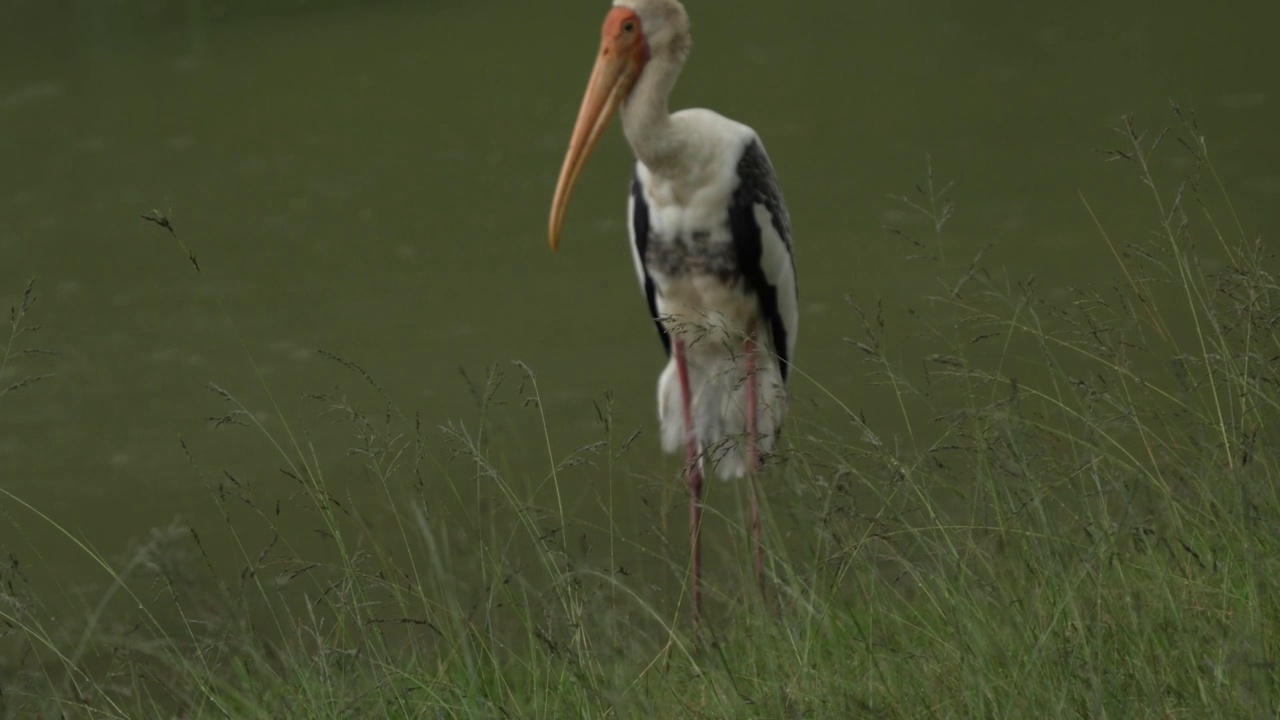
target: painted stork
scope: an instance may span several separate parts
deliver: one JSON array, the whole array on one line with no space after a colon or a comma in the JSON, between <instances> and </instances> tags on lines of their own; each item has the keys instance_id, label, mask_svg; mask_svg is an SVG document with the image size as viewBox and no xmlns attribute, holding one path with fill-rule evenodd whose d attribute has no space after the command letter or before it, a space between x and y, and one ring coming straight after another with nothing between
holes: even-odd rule
<instances>
[{"instance_id":1,"label":"painted stork","mask_svg":"<svg viewBox=\"0 0 1280 720\"><path fill-rule=\"evenodd\" d=\"M658 412L665 451L686 451L685 477L689 495L692 614L697 626L701 603L701 523L704 457L723 479L748 477L755 572L763 590L763 556L755 475L763 456L772 450L786 410L788 372L794 353L798 322L797 291L788 216L771 163L755 130L704 108L668 113L668 97L692 47L688 16L679 0L617 0L604 21L600 48L559 177L550 214L550 247L557 250L571 193L594 146L619 107L624 131L636 158L628 206L632 255L648 305L669 360L658 381Z\"/></svg>"}]
</instances>

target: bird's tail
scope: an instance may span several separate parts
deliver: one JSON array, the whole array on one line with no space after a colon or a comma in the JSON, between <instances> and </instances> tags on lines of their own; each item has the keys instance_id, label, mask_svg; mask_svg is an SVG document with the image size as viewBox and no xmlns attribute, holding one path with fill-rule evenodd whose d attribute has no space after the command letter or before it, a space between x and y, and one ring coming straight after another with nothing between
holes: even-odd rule
<instances>
[{"instance_id":1,"label":"bird's tail","mask_svg":"<svg viewBox=\"0 0 1280 720\"><path fill-rule=\"evenodd\" d=\"M747 363L742 353L696 351L711 347L712 343L695 343L688 354L687 368L692 395L691 414L701 456L714 464L718 475L725 480L744 477L748 467L746 434L748 402ZM772 451L787 408L787 394L776 356L762 349L758 354L755 372L758 413L756 432L759 453L761 460ZM674 352L658 382L658 403L663 449L670 453L684 451L686 447L681 388Z\"/></svg>"}]
</instances>

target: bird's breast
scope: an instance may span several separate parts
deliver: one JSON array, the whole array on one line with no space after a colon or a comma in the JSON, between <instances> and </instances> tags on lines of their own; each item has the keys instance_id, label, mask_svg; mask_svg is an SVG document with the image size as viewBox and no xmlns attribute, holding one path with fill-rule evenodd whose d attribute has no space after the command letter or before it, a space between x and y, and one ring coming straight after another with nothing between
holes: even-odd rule
<instances>
[{"instance_id":1,"label":"bird's breast","mask_svg":"<svg viewBox=\"0 0 1280 720\"><path fill-rule=\"evenodd\" d=\"M722 347L734 340L739 340L757 323L758 305L746 290L736 253L726 226L717 230L704 229L675 233L652 232L645 247L643 261L647 273L654 283L656 308L667 331L692 343L692 339L713 340L706 347Z\"/></svg>"},{"instance_id":2,"label":"bird's breast","mask_svg":"<svg viewBox=\"0 0 1280 720\"><path fill-rule=\"evenodd\" d=\"M737 271L737 260L728 223L729 189L724 183L709 181L704 178L666 178L649 175L644 185L649 217L649 233L645 243L644 264L651 274L674 278L691 275L708 275L729 282Z\"/></svg>"},{"instance_id":3,"label":"bird's breast","mask_svg":"<svg viewBox=\"0 0 1280 720\"><path fill-rule=\"evenodd\" d=\"M715 278L725 284L735 284L738 274L738 261L733 246L726 233L702 229L675 233L651 232L645 247L644 263L647 270L663 285L665 281L691 276L706 276Z\"/></svg>"},{"instance_id":4,"label":"bird's breast","mask_svg":"<svg viewBox=\"0 0 1280 720\"><path fill-rule=\"evenodd\" d=\"M647 272L653 279L659 294L672 298L678 295L688 304L702 305L711 303L698 301L709 287L731 291L739 290L742 280L737 253L728 223L729 191L723 182L688 182L686 178L669 178L649 175L644 186L649 215L649 232L643 243L642 261Z\"/></svg>"},{"instance_id":5,"label":"bird's breast","mask_svg":"<svg viewBox=\"0 0 1280 720\"><path fill-rule=\"evenodd\" d=\"M637 258L654 285L656 308L667 330L677 335L703 335L710 329L724 340L740 336L757 323L758 302L746 284L729 224L729 211L736 182L735 164L727 160L733 153L723 152L688 163L680 173L654 174L642 162L637 165L637 178L643 191L648 233L635 241L642 251Z\"/></svg>"}]
</instances>

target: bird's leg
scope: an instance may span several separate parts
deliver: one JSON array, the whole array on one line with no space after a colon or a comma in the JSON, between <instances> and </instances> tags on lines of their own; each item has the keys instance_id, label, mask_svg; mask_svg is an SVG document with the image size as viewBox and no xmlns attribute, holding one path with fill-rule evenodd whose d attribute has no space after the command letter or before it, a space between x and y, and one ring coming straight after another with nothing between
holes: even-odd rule
<instances>
[{"instance_id":1,"label":"bird's leg","mask_svg":"<svg viewBox=\"0 0 1280 720\"><path fill-rule=\"evenodd\" d=\"M672 337L682 399L682 411L687 448L687 457L685 469L685 478L689 494L690 539L691 555L691 595L693 627L697 630L700 620L701 596L701 544L702 490L703 482L697 435L693 424L691 404L691 388L686 360L685 346L682 340Z\"/></svg>"},{"instance_id":2,"label":"bird's leg","mask_svg":"<svg viewBox=\"0 0 1280 720\"><path fill-rule=\"evenodd\" d=\"M747 396L747 463L750 506L750 528L753 542L754 570L759 588L763 596L765 589L763 570L763 557L760 510L757 492L759 459L757 429L758 425L758 399L756 371L757 359L757 344L755 332L751 332L745 341Z\"/></svg>"}]
</instances>

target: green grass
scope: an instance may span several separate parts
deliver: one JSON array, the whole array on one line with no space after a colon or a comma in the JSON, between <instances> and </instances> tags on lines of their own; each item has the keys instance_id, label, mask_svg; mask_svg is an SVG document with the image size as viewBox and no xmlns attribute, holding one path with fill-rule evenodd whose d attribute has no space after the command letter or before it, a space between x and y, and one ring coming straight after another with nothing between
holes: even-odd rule
<instances>
[{"instance_id":1,"label":"green grass","mask_svg":"<svg viewBox=\"0 0 1280 720\"><path fill-rule=\"evenodd\" d=\"M636 438L616 433L607 401L600 406L601 440L529 473L503 468L500 439L518 431L525 446L549 446L546 424L509 421L513 403L541 416L536 374L522 364L473 384L479 418L430 430L448 452L432 451L418 418L401 413L359 366L339 358L355 387L315 398L353 450L364 495L353 497L319 460L322 432L263 426L233 394L213 388L229 410L221 421L275 446L295 492L283 511L247 483L192 456L192 466L226 519L222 528L163 527L121 563L81 546L113 584L83 618L52 618L26 588L16 559L0 579L0 709L5 717L364 718L914 718L918 717L1269 718L1280 714L1280 291L1267 250L1237 219L1193 119L1175 108L1173 130L1147 136L1125 122L1114 160L1135 169L1157 232L1128 242L1097 228L1099 276L1072 288L1041 289L1034 281L991 275L978 257L935 299L917 329L936 351L900 364L880 310L853 308L862 330L849 349L901 406L901 433L871 426L802 371L796 387L839 420L818 425L799 402L766 486L769 599L754 593L739 504L716 497L707 619L701 633L691 633L681 591L687 562L678 483L666 475L638 479L655 507L632 512L652 521L634 534L615 523L615 463ZM927 239L896 230L924 254L940 258L952 205L930 173L918 196L901 198L920 214ZM567 503L560 482L570 475L596 479L600 506ZM6 522L57 524L0 487ZM1189 159L1190 175L1171 184L1153 170L1173 153ZM317 532L291 535L281 529L280 513L306 514ZM223 566L206 551L212 542L235 548L236 563Z\"/></svg>"}]
</instances>

